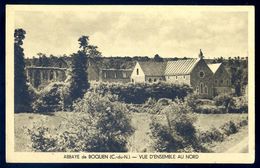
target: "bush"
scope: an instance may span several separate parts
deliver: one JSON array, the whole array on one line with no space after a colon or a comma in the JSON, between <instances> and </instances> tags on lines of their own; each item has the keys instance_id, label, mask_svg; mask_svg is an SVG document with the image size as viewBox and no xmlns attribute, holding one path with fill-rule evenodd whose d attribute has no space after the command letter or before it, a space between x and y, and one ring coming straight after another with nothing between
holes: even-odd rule
<instances>
[{"instance_id":1,"label":"bush","mask_svg":"<svg viewBox=\"0 0 260 168\"><path fill-rule=\"evenodd\" d=\"M56 83L51 83L42 90L36 94L36 99L35 97L33 104L32 102L32 107L34 112L52 112L59 111L63 110L64 105L65 93L66 88L66 84L61 82L54 82Z\"/></svg>"},{"instance_id":2,"label":"bush","mask_svg":"<svg viewBox=\"0 0 260 168\"><path fill-rule=\"evenodd\" d=\"M171 130L167 126L163 126L163 125L154 121L152 121L152 123L150 125L151 133L152 133L151 135L154 141L154 143L153 148L154 148L156 152L175 152L179 149L183 147L182 142L181 144L181 139L175 138L177 137L172 136Z\"/></svg>"},{"instance_id":3,"label":"bush","mask_svg":"<svg viewBox=\"0 0 260 168\"><path fill-rule=\"evenodd\" d=\"M52 137L50 132L49 128L48 128L44 126L37 127L35 124L31 130L29 128L28 132L31 137L32 147L35 151L42 152L53 152L57 151L57 144L58 140L56 137Z\"/></svg>"},{"instance_id":4,"label":"bush","mask_svg":"<svg viewBox=\"0 0 260 168\"><path fill-rule=\"evenodd\" d=\"M217 106L223 106L227 108L229 104L232 99L233 96L229 94L221 94L217 96L214 98L214 100Z\"/></svg>"},{"instance_id":5,"label":"bush","mask_svg":"<svg viewBox=\"0 0 260 168\"><path fill-rule=\"evenodd\" d=\"M68 115L66 123L62 123L63 130L67 130L62 132L57 132L54 136L54 140L48 137L47 140L42 141L43 138L32 138L33 142L32 142L34 150L48 151L52 150L56 151L71 152L126 152L127 148L126 146L128 137L132 134L134 130L130 124L130 119L127 115L128 110L125 105L116 101L116 96L110 95L104 96L94 93L87 92L82 99L75 102L73 106L75 111L73 115ZM44 129L44 128L34 129L30 131L31 137L35 137L39 134L39 130ZM50 141L56 145L49 145L48 145ZM53 149L53 146L57 147Z\"/></svg>"},{"instance_id":6,"label":"bush","mask_svg":"<svg viewBox=\"0 0 260 168\"><path fill-rule=\"evenodd\" d=\"M225 134L228 136L231 134L237 133L239 128L238 127L233 121L230 121L226 123L220 128L224 131L224 135Z\"/></svg>"},{"instance_id":7,"label":"bush","mask_svg":"<svg viewBox=\"0 0 260 168\"><path fill-rule=\"evenodd\" d=\"M191 108L187 104L186 102L183 102L177 99L176 101L172 103L162 111L166 114L168 126L163 126L158 123L154 123L154 120L151 125L152 137L155 141L154 146L155 150L161 152L186 152L203 151L205 150L198 142L196 134L196 130L194 124L196 119L191 112Z\"/></svg>"},{"instance_id":8,"label":"bush","mask_svg":"<svg viewBox=\"0 0 260 168\"><path fill-rule=\"evenodd\" d=\"M245 120L240 121L238 124L239 127L242 127L248 125L248 119L243 119Z\"/></svg>"},{"instance_id":9,"label":"bush","mask_svg":"<svg viewBox=\"0 0 260 168\"><path fill-rule=\"evenodd\" d=\"M218 114L227 112L224 110L226 109L222 107L224 106L218 106L218 107L214 105L200 105L196 107L194 111L198 113L207 114Z\"/></svg>"},{"instance_id":10,"label":"bush","mask_svg":"<svg viewBox=\"0 0 260 168\"><path fill-rule=\"evenodd\" d=\"M203 143L210 143L214 141L223 141L224 139L224 134L220 132L220 130L216 128L211 128L211 129L204 132L199 133L199 140Z\"/></svg>"},{"instance_id":11,"label":"bush","mask_svg":"<svg viewBox=\"0 0 260 168\"><path fill-rule=\"evenodd\" d=\"M246 97L244 96L240 96L242 97L233 97L228 107L228 111L232 113L247 113L248 111L248 102Z\"/></svg>"},{"instance_id":12,"label":"bush","mask_svg":"<svg viewBox=\"0 0 260 168\"><path fill-rule=\"evenodd\" d=\"M182 99L192 92L192 90L189 86L185 85L179 85L166 83L160 82L162 83L135 83L137 84L129 83L124 84L120 83L100 83L93 86L92 86L91 90L93 90L98 93L104 95L109 92L113 94L118 95L119 100L128 103L141 104L148 100L150 98L157 100L161 98L168 98L173 100L176 98L180 98Z\"/></svg>"}]
</instances>

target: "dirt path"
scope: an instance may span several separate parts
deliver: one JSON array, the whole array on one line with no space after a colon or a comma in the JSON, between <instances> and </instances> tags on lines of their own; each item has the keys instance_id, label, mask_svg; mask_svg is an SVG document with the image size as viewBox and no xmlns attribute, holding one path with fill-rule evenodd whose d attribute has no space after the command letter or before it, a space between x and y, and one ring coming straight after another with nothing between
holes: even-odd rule
<instances>
[{"instance_id":1,"label":"dirt path","mask_svg":"<svg viewBox=\"0 0 260 168\"><path fill-rule=\"evenodd\" d=\"M238 133L230 135L231 136L226 137L226 138L223 142L219 143L215 143L212 148L213 151L217 153L247 153L248 151L248 127L246 126L242 128L241 128Z\"/></svg>"},{"instance_id":2,"label":"dirt path","mask_svg":"<svg viewBox=\"0 0 260 168\"><path fill-rule=\"evenodd\" d=\"M240 142L226 151L224 152L227 153L247 153L248 151L248 138L246 137L242 140L240 141L242 142Z\"/></svg>"},{"instance_id":3,"label":"dirt path","mask_svg":"<svg viewBox=\"0 0 260 168\"><path fill-rule=\"evenodd\" d=\"M151 123L151 116L148 114L140 113L138 113L132 116L132 118L131 123L132 121L132 127L133 125L135 129L135 133L130 137L129 144L129 150L132 152L146 152L150 150L151 139L149 135L150 135L150 128L149 124Z\"/></svg>"}]
</instances>

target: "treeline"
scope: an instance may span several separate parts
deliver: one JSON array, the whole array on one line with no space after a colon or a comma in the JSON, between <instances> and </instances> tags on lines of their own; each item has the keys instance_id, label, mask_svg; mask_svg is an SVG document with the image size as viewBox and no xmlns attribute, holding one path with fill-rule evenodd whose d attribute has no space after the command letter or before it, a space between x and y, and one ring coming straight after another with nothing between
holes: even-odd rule
<instances>
[{"instance_id":1,"label":"treeline","mask_svg":"<svg viewBox=\"0 0 260 168\"><path fill-rule=\"evenodd\" d=\"M185 59L189 59L186 57L180 58L176 57L168 58L163 58L157 54L152 58L153 57L143 56L120 56L100 57L93 57L90 61L98 66L98 67L107 69L111 68L120 69L130 69L134 67L135 63L135 62L139 61L143 62L154 61L160 62L165 61L173 61ZM51 66L58 67L63 65L63 63L70 65L72 60L71 56L67 55L53 56L55 55L47 55L42 53L38 53L37 55L32 58L28 58L24 61L26 61L26 66L45 66L43 67Z\"/></svg>"}]
</instances>

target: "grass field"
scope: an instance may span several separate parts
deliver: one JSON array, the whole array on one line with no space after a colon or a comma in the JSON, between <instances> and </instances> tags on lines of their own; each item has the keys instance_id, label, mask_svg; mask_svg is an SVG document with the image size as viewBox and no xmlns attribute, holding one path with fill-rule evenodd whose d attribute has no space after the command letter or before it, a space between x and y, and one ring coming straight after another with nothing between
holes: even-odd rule
<instances>
[{"instance_id":1,"label":"grass field","mask_svg":"<svg viewBox=\"0 0 260 168\"><path fill-rule=\"evenodd\" d=\"M31 151L30 144L31 140L27 133L28 128L32 128L34 123L39 122L52 129L59 127L62 122L66 121L67 115L73 115L73 113L65 112L57 112L55 113L49 113L48 115L28 113L23 113L15 114L15 151L23 152L27 151ZM144 113L133 113L131 122L133 126L136 130L134 134L129 141L129 149L133 152L148 152L151 150L150 146L151 142L149 125L152 118L160 121L166 123L165 117L161 115L156 115ZM210 127L214 127L218 128L226 122L230 121L234 121L238 122L246 118L248 114L196 114L197 120L195 124L196 128L202 130L206 130L210 128ZM247 136L247 130L246 128L240 136L241 137ZM235 136L232 143L237 143L234 140L236 138ZM216 149L216 151L221 152L221 149ZM227 145L231 145L228 142ZM224 148L222 146L222 151Z\"/></svg>"}]
</instances>

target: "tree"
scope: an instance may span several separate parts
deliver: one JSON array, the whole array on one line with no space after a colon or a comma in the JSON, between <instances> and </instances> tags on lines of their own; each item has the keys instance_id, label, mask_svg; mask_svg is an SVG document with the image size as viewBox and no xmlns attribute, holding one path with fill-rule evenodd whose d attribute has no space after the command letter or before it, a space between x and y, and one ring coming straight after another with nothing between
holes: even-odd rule
<instances>
[{"instance_id":1,"label":"tree","mask_svg":"<svg viewBox=\"0 0 260 168\"><path fill-rule=\"evenodd\" d=\"M14 68L15 72L14 77L15 78L14 85L15 93L14 91L15 98L14 102L15 106L15 112L23 112L30 111L31 109L31 99L26 81L25 67L25 63L23 49L21 46L23 45L23 41L25 38L25 36L26 32L22 29L16 29L14 33L14 64L15 64Z\"/></svg>"},{"instance_id":2,"label":"tree","mask_svg":"<svg viewBox=\"0 0 260 168\"><path fill-rule=\"evenodd\" d=\"M71 76L71 83L69 101L70 106L76 99L81 98L82 98L84 94L90 86L88 79L88 75L87 70L89 64L89 60L94 58L101 57L101 53L97 49L98 47L93 45L89 45L89 37L87 36L82 36L78 39L79 43L79 48L82 50L80 50L76 53L72 55L72 59Z\"/></svg>"},{"instance_id":3,"label":"tree","mask_svg":"<svg viewBox=\"0 0 260 168\"><path fill-rule=\"evenodd\" d=\"M37 53L37 54L39 58L39 65L38 66L48 67L49 65L49 58L47 58L46 54L41 53Z\"/></svg>"},{"instance_id":4,"label":"tree","mask_svg":"<svg viewBox=\"0 0 260 168\"><path fill-rule=\"evenodd\" d=\"M157 62L163 62L163 58L161 57L157 54L154 56L154 60Z\"/></svg>"},{"instance_id":5,"label":"tree","mask_svg":"<svg viewBox=\"0 0 260 168\"><path fill-rule=\"evenodd\" d=\"M86 51L87 46L88 48L89 42L89 37L87 36L82 36L78 39L80 47L78 47L83 49L83 51Z\"/></svg>"},{"instance_id":6,"label":"tree","mask_svg":"<svg viewBox=\"0 0 260 168\"><path fill-rule=\"evenodd\" d=\"M72 57L71 78L69 99L69 104L72 105L73 101L74 101L79 98L82 98L84 94L90 86L89 81L88 83L87 64L87 58L85 53L81 51L78 51L78 53L74 53L72 56Z\"/></svg>"}]
</instances>

